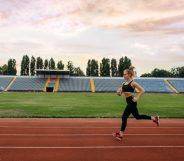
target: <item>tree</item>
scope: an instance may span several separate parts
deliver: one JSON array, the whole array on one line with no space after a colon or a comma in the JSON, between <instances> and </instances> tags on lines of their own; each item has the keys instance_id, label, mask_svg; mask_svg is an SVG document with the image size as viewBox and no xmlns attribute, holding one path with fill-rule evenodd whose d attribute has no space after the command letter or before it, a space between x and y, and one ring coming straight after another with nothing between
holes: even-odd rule
<instances>
[{"instance_id":1,"label":"tree","mask_svg":"<svg viewBox=\"0 0 184 161\"><path fill-rule=\"evenodd\" d=\"M70 75L73 76L84 76L85 75L83 71L82 71L80 67L77 67L75 68L72 61L68 61L67 68L70 72Z\"/></svg>"},{"instance_id":2,"label":"tree","mask_svg":"<svg viewBox=\"0 0 184 161\"><path fill-rule=\"evenodd\" d=\"M8 75L8 67L5 63L1 68L2 68L2 75Z\"/></svg>"},{"instance_id":3,"label":"tree","mask_svg":"<svg viewBox=\"0 0 184 161\"><path fill-rule=\"evenodd\" d=\"M87 76L91 76L91 60L89 59L87 64L86 73Z\"/></svg>"},{"instance_id":4,"label":"tree","mask_svg":"<svg viewBox=\"0 0 184 161\"><path fill-rule=\"evenodd\" d=\"M179 73L178 68L175 68L175 67L171 69L172 78L173 77L179 77Z\"/></svg>"},{"instance_id":5,"label":"tree","mask_svg":"<svg viewBox=\"0 0 184 161\"><path fill-rule=\"evenodd\" d=\"M44 65L43 64L43 59L41 57L37 57L36 64L36 68L39 69L43 69Z\"/></svg>"},{"instance_id":6,"label":"tree","mask_svg":"<svg viewBox=\"0 0 184 161\"><path fill-rule=\"evenodd\" d=\"M100 64L100 76L110 76L110 60L107 58L103 58L101 63Z\"/></svg>"},{"instance_id":7,"label":"tree","mask_svg":"<svg viewBox=\"0 0 184 161\"><path fill-rule=\"evenodd\" d=\"M129 68L131 65L131 60L127 57L125 55L125 59L124 57L120 58L118 68L118 72L119 76L122 76L124 70Z\"/></svg>"},{"instance_id":8,"label":"tree","mask_svg":"<svg viewBox=\"0 0 184 161\"><path fill-rule=\"evenodd\" d=\"M48 69L49 67L49 63L48 59L45 59L44 64L44 69Z\"/></svg>"},{"instance_id":9,"label":"tree","mask_svg":"<svg viewBox=\"0 0 184 161\"><path fill-rule=\"evenodd\" d=\"M171 72L167 71L167 70L155 68L151 73L152 77L171 77L172 73L171 75Z\"/></svg>"},{"instance_id":10,"label":"tree","mask_svg":"<svg viewBox=\"0 0 184 161\"><path fill-rule=\"evenodd\" d=\"M57 63L57 69L63 70L64 69L64 65L61 60Z\"/></svg>"},{"instance_id":11,"label":"tree","mask_svg":"<svg viewBox=\"0 0 184 161\"><path fill-rule=\"evenodd\" d=\"M97 61L94 59L92 59L91 62L91 71L90 76L98 76L99 74L99 70L98 67L99 69L98 65L98 61Z\"/></svg>"},{"instance_id":12,"label":"tree","mask_svg":"<svg viewBox=\"0 0 184 161\"><path fill-rule=\"evenodd\" d=\"M118 66L118 75L121 76L122 76L122 74L125 68L124 65L124 57L120 58Z\"/></svg>"},{"instance_id":13,"label":"tree","mask_svg":"<svg viewBox=\"0 0 184 161\"><path fill-rule=\"evenodd\" d=\"M129 68L131 65L131 60L127 57L125 55L124 63L125 69Z\"/></svg>"},{"instance_id":14,"label":"tree","mask_svg":"<svg viewBox=\"0 0 184 161\"><path fill-rule=\"evenodd\" d=\"M173 77L184 77L184 66L180 67L174 68L171 69L171 73Z\"/></svg>"},{"instance_id":15,"label":"tree","mask_svg":"<svg viewBox=\"0 0 184 161\"><path fill-rule=\"evenodd\" d=\"M184 66L182 67L180 67L178 68L179 72L179 77L182 77L183 79L184 75Z\"/></svg>"},{"instance_id":16,"label":"tree","mask_svg":"<svg viewBox=\"0 0 184 161\"><path fill-rule=\"evenodd\" d=\"M81 67L76 67L78 68L74 68L74 74L72 75L77 76L85 76L84 73L80 68Z\"/></svg>"},{"instance_id":17,"label":"tree","mask_svg":"<svg viewBox=\"0 0 184 161\"><path fill-rule=\"evenodd\" d=\"M9 59L8 61L7 74L10 75L16 75L17 72L16 67L16 60L14 59Z\"/></svg>"},{"instance_id":18,"label":"tree","mask_svg":"<svg viewBox=\"0 0 184 161\"><path fill-rule=\"evenodd\" d=\"M29 69L30 61L28 55L24 55L21 62L21 75L27 75L28 77L29 73Z\"/></svg>"},{"instance_id":19,"label":"tree","mask_svg":"<svg viewBox=\"0 0 184 161\"><path fill-rule=\"evenodd\" d=\"M118 74L117 67L117 63L116 59L113 58L111 61L111 73L112 77L116 77Z\"/></svg>"},{"instance_id":20,"label":"tree","mask_svg":"<svg viewBox=\"0 0 184 161\"><path fill-rule=\"evenodd\" d=\"M3 75L2 67L0 65L0 75Z\"/></svg>"},{"instance_id":21,"label":"tree","mask_svg":"<svg viewBox=\"0 0 184 161\"><path fill-rule=\"evenodd\" d=\"M49 69L55 69L55 62L53 58L51 58L49 62Z\"/></svg>"},{"instance_id":22,"label":"tree","mask_svg":"<svg viewBox=\"0 0 184 161\"><path fill-rule=\"evenodd\" d=\"M151 73L144 73L146 74L143 74L139 77L152 77Z\"/></svg>"},{"instance_id":23,"label":"tree","mask_svg":"<svg viewBox=\"0 0 184 161\"><path fill-rule=\"evenodd\" d=\"M30 70L31 76L34 76L35 74L36 60L34 56L31 57Z\"/></svg>"},{"instance_id":24,"label":"tree","mask_svg":"<svg viewBox=\"0 0 184 161\"><path fill-rule=\"evenodd\" d=\"M162 69L155 68L151 73L146 73L141 75L141 77L184 77L184 66L182 67L173 68L169 71Z\"/></svg>"},{"instance_id":25,"label":"tree","mask_svg":"<svg viewBox=\"0 0 184 161\"><path fill-rule=\"evenodd\" d=\"M68 61L67 68L70 72L70 76L71 74L73 77L74 73L74 66L72 61Z\"/></svg>"}]
</instances>

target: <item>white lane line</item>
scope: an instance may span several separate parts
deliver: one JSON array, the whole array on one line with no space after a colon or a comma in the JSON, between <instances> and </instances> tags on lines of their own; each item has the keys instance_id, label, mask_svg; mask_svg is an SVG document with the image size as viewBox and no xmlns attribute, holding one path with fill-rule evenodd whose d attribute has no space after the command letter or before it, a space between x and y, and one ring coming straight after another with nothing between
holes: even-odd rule
<instances>
[{"instance_id":1,"label":"white lane line","mask_svg":"<svg viewBox=\"0 0 184 161\"><path fill-rule=\"evenodd\" d=\"M13 122L19 123L26 122L35 123L39 122L43 123L47 122L56 123L64 123L62 122L71 123L73 121L80 123L84 121L88 123L118 123L121 119L121 117L116 117L118 118L0 118L0 124L1 122L3 123L10 122L15 123ZM184 121L184 118L160 118L160 120L164 123L180 123ZM131 123L135 123L138 121L135 118L131 117L129 117L129 122ZM147 123L147 120L141 120L142 123Z\"/></svg>"},{"instance_id":2,"label":"white lane line","mask_svg":"<svg viewBox=\"0 0 184 161\"><path fill-rule=\"evenodd\" d=\"M59 136L57 137L68 136L112 136L112 134L0 134L0 136L36 136L34 137L39 136L45 137L43 136L47 137L48 136L54 136L52 137L57 136L55 137ZM126 136L184 136L184 134L123 134Z\"/></svg>"},{"instance_id":3,"label":"white lane line","mask_svg":"<svg viewBox=\"0 0 184 161\"><path fill-rule=\"evenodd\" d=\"M162 146L83 146L69 147L65 146L67 147L52 147L46 146L34 147L30 147L26 146L24 147L22 146L23 147L13 146L0 146L0 149L118 149L133 148L184 148L184 146L171 146L173 145L166 146L162 145L164 146L160 145Z\"/></svg>"},{"instance_id":4,"label":"white lane line","mask_svg":"<svg viewBox=\"0 0 184 161\"><path fill-rule=\"evenodd\" d=\"M106 129L119 128L119 126L111 127L79 127L81 126L75 127L77 126L73 127L69 127L65 126L67 127L63 126L64 127L60 126L0 126L0 128L26 128L24 129L29 128L33 128L38 129L36 128L46 129L44 128L48 129L46 128L55 129ZM184 126L182 127L161 127L163 126L157 127L152 127L149 126L145 127L127 127L127 129L130 128L134 128L132 129L136 128L141 129L151 128L162 129L160 128L166 129L170 128L177 129L183 129L184 127Z\"/></svg>"}]
</instances>

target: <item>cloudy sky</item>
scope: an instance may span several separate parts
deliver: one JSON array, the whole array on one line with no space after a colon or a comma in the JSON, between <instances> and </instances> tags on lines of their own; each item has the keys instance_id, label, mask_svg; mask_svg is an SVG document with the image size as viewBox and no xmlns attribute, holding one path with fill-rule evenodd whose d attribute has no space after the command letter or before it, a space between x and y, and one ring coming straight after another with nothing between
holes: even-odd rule
<instances>
[{"instance_id":1,"label":"cloudy sky","mask_svg":"<svg viewBox=\"0 0 184 161\"><path fill-rule=\"evenodd\" d=\"M89 58L94 58L100 61L103 57L114 58L118 59L123 56L127 56L132 59L133 66L136 66L138 74L139 75L145 72L149 72L156 67L160 68L169 69L173 67L184 65L184 0L97 0L0 0L0 65L6 63L9 58L16 58L19 69L21 59L24 54L32 55L36 57L40 56L44 58L48 58L52 57L56 60L63 60L65 64L69 60L73 61L75 66L80 66L85 72L86 63Z\"/></svg>"}]
</instances>

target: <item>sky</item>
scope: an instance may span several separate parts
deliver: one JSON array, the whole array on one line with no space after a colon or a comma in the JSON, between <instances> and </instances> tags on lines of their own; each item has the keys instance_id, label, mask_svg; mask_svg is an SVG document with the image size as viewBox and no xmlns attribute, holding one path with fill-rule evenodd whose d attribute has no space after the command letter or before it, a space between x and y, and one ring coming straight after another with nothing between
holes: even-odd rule
<instances>
[{"instance_id":1,"label":"sky","mask_svg":"<svg viewBox=\"0 0 184 161\"><path fill-rule=\"evenodd\" d=\"M61 60L66 64L68 60L72 60L76 67L80 66L85 72L87 60L92 58L96 59L100 62L103 57L118 59L123 56L128 56L132 61L132 63L136 68L138 75L152 71L155 68L169 69L173 67L184 66L184 0L96 0L0 0L0 65L7 63L9 58L15 58L17 61L17 68L20 69L20 64L22 56L26 54L37 57L40 56L45 59L53 57L57 61Z\"/></svg>"}]
</instances>

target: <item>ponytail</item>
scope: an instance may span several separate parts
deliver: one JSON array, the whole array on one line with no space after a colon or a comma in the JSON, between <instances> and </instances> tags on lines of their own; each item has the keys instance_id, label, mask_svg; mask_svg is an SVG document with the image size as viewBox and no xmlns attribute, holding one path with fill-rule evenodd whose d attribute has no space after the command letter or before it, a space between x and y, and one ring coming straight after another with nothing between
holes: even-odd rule
<instances>
[{"instance_id":1,"label":"ponytail","mask_svg":"<svg viewBox=\"0 0 184 161\"><path fill-rule=\"evenodd\" d=\"M135 67L134 66L131 66L127 69L124 70L132 77L135 77L136 75Z\"/></svg>"}]
</instances>

